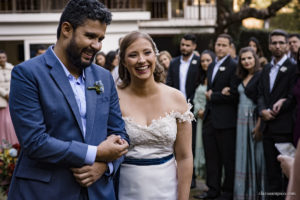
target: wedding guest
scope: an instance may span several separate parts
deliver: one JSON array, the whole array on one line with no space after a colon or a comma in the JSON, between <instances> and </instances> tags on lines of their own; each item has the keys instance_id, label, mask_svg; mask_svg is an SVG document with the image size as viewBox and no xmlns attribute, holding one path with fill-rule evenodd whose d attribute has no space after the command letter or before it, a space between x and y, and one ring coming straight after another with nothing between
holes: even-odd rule
<instances>
[{"instance_id":1,"label":"wedding guest","mask_svg":"<svg viewBox=\"0 0 300 200\"><path fill-rule=\"evenodd\" d=\"M114 68L111 72L112 75L116 85L122 84L121 83L121 81L119 77L119 62L118 65L114 67ZM118 44L120 48L120 45L123 39L123 37L120 37L118 41ZM118 55L118 63L119 61L119 47L116 51Z\"/></svg>"},{"instance_id":2,"label":"wedding guest","mask_svg":"<svg viewBox=\"0 0 300 200\"><path fill-rule=\"evenodd\" d=\"M300 47L300 34L296 33L292 33L294 34L290 34L288 37L289 49L288 56L292 61L296 63L297 61L297 54Z\"/></svg>"},{"instance_id":3,"label":"wedding guest","mask_svg":"<svg viewBox=\"0 0 300 200\"><path fill-rule=\"evenodd\" d=\"M164 74L165 78L164 79L166 79L170 63L172 59L172 58L169 52L167 51L161 51L159 54L158 58L159 62L164 69ZM164 80L165 83L166 80Z\"/></svg>"},{"instance_id":4,"label":"wedding guest","mask_svg":"<svg viewBox=\"0 0 300 200\"><path fill-rule=\"evenodd\" d=\"M57 29L57 40L55 46L50 46L45 53L22 63L13 68L12 74L9 106L13 123L21 146L21 150L9 190L8 200L24 199L41 200L52 200L56 199L71 200L115 200L115 195L112 178L118 169L128 149L129 138L125 130L125 124L122 118L119 105L119 100L112 76L108 71L92 63L95 55L101 49L107 26L111 23L111 12L101 3L97 0L70 0L63 10Z\"/></svg>"},{"instance_id":5,"label":"wedding guest","mask_svg":"<svg viewBox=\"0 0 300 200\"><path fill-rule=\"evenodd\" d=\"M115 67L118 66L119 62L119 60L118 53L115 51L109 51L106 56L105 61L104 68L110 71L111 73Z\"/></svg>"},{"instance_id":6,"label":"wedding guest","mask_svg":"<svg viewBox=\"0 0 300 200\"><path fill-rule=\"evenodd\" d=\"M10 87L11 73L13 66L12 64L7 62L7 55L5 51L4 50L0 50L0 145L7 142L10 144L14 144L19 142L15 134L14 128L12 123L8 104Z\"/></svg>"},{"instance_id":7,"label":"wedding guest","mask_svg":"<svg viewBox=\"0 0 300 200\"><path fill-rule=\"evenodd\" d=\"M194 100L193 98L194 108L194 115L197 120L197 124L196 141L194 164L195 170L195 174L196 176L200 176L201 178L205 178L205 161L203 144L202 139L202 126L206 102L206 98L205 93L207 89L207 75L206 75L208 67L215 59L215 55L212 51L208 50L204 50L201 55L200 58L201 65L200 65L198 81L199 85L196 90Z\"/></svg>"},{"instance_id":8,"label":"wedding guest","mask_svg":"<svg viewBox=\"0 0 300 200\"><path fill-rule=\"evenodd\" d=\"M294 130L294 143L297 147L296 151L295 158L289 156L281 155L280 154L277 158L279 162L280 160L282 170L285 175L289 178L289 182L288 187L286 200L296 200L300 199L300 189L299 191L300 185L300 171L299 173L300 165L300 147L299 143L300 133L300 125L299 127L300 121L300 68L300 49L298 50L297 59L297 81L295 86L293 90L293 92L297 102L296 116L296 120Z\"/></svg>"},{"instance_id":9,"label":"wedding guest","mask_svg":"<svg viewBox=\"0 0 300 200\"><path fill-rule=\"evenodd\" d=\"M168 71L170 63L172 59L172 58L169 52L167 51L162 51L159 53L158 60L159 58L159 63L163 66L166 71Z\"/></svg>"},{"instance_id":10,"label":"wedding guest","mask_svg":"<svg viewBox=\"0 0 300 200\"><path fill-rule=\"evenodd\" d=\"M237 70L237 76L242 80L238 87L239 97L237 125L236 154L234 190L234 199L239 200L246 200L250 199L254 200L260 198L264 199L264 196L259 196L259 193L265 192L265 165L263 148L262 137L261 133L259 129L260 125L260 119L257 112L257 106L258 84L260 76L260 66L258 57L251 47L245 47L240 50L239 55L239 60ZM229 95L229 88L224 88L223 94Z\"/></svg>"},{"instance_id":11,"label":"wedding guest","mask_svg":"<svg viewBox=\"0 0 300 200\"><path fill-rule=\"evenodd\" d=\"M259 59L259 62L262 69L268 62L268 61L264 56L262 48L257 38L255 37L250 37L249 41L248 42L248 46L252 48L253 48L253 49L257 55Z\"/></svg>"},{"instance_id":12,"label":"wedding guest","mask_svg":"<svg viewBox=\"0 0 300 200\"><path fill-rule=\"evenodd\" d=\"M280 193L280 196L276 195L276 192L286 192L287 180L282 178L282 175L279 162L276 160L279 153L275 146L275 143L293 142L293 114L295 107L292 93L296 78L296 65L292 63L286 54L287 44L287 38L288 36L286 32L278 29L271 32L269 36L269 49L273 55L271 62L264 67L262 71L258 89L258 112L262 119L261 124L263 135L263 144L267 171L266 172L268 184L267 191L275 195L268 196L269 198L284 199L285 197L284 193Z\"/></svg>"},{"instance_id":13,"label":"wedding guest","mask_svg":"<svg viewBox=\"0 0 300 200\"><path fill-rule=\"evenodd\" d=\"M293 138L293 142L295 146L297 145L298 141L300 138L300 123L298 123L296 122L300 122L300 49L298 50L297 61L297 80L295 86L293 90L293 93L295 97L296 101L296 121L294 129Z\"/></svg>"},{"instance_id":14,"label":"wedding guest","mask_svg":"<svg viewBox=\"0 0 300 200\"><path fill-rule=\"evenodd\" d=\"M106 60L106 56L104 52L100 51L101 52L97 52L95 56L95 64L99 65L100 66L104 67Z\"/></svg>"},{"instance_id":15,"label":"wedding guest","mask_svg":"<svg viewBox=\"0 0 300 200\"><path fill-rule=\"evenodd\" d=\"M131 143L125 159L120 169L119 190L119 200L168 199L188 200L192 175L193 159L191 145L191 138L192 130L191 123L193 116L189 106L181 92L162 83L162 77L163 69L159 64L157 59L158 51L155 44L149 35L145 33L135 31L130 33L124 37L120 47L120 58L119 73L122 83L118 88L120 100L121 111L126 124L126 130L130 138Z\"/></svg>"},{"instance_id":16,"label":"wedding guest","mask_svg":"<svg viewBox=\"0 0 300 200\"><path fill-rule=\"evenodd\" d=\"M236 75L236 62L230 57L230 47L233 41L231 36L227 34L220 34L215 43L215 51L217 58L209 67L207 73L207 80L206 104L203 122L203 141L207 172L206 183L209 188L207 192L203 193L198 197L204 199L215 198L232 199L233 195L235 158L236 130L237 105L238 99L237 84L238 86L238 79ZM222 94L222 89L226 87L230 87L230 95L228 96ZM223 186L221 187L222 170L224 167L224 177Z\"/></svg>"}]
</instances>

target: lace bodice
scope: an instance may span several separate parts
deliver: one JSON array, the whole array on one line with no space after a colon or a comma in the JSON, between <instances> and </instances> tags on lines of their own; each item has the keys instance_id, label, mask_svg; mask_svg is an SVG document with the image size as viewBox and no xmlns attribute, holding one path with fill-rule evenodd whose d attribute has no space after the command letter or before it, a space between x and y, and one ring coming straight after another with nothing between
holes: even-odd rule
<instances>
[{"instance_id":1,"label":"lace bodice","mask_svg":"<svg viewBox=\"0 0 300 200\"><path fill-rule=\"evenodd\" d=\"M194 119L192 112L190 111L191 105L185 113L173 112L168 113L163 117L158 118L160 119L153 120L149 126L137 124L132 118L128 117L123 117L125 123L125 127L130 139L130 145L128 153L127 152L126 157L135 158L160 158L172 154L174 150L173 146L176 139L177 131L177 120L179 123L187 121L190 122Z\"/></svg>"}]
</instances>

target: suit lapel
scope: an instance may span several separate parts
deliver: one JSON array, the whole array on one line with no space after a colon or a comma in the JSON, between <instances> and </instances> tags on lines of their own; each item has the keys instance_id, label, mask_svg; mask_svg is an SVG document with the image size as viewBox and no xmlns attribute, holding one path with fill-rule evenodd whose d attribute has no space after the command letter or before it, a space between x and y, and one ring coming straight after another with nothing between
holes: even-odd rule
<instances>
[{"instance_id":1,"label":"suit lapel","mask_svg":"<svg viewBox=\"0 0 300 200\"><path fill-rule=\"evenodd\" d=\"M211 88L212 84L212 78L213 70L215 65L215 61L213 61L209 66L207 72L207 76L208 84Z\"/></svg>"},{"instance_id":2,"label":"suit lapel","mask_svg":"<svg viewBox=\"0 0 300 200\"><path fill-rule=\"evenodd\" d=\"M175 82L175 87L178 89L180 89L180 56L179 58L175 63L175 74L176 74L175 78L176 78L174 82Z\"/></svg>"},{"instance_id":3,"label":"suit lapel","mask_svg":"<svg viewBox=\"0 0 300 200\"><path fill-rule=\"evenodd\" d=\"M192 87L192 86L189 80L191 80L190 77L193 77L196 70L194 70L198 67L197 64L199 64L197 60L196 61L195 56L194 54L190 63L186 78L185 89L186 87L186 94L188 90L189 92L189 88Z\"/></svg>"},{"instance_id":4,"label":"suit lapel","mask_svg":"<svg viewBox=\"0 0 300 200\"><path fill-rule=\"evenodd\" d=\"M269 73L270 75L271 66L269 63L266 67L265 65L266 71L267 76L264 78L264 79L267 91L268 92L270 93L270 77Z\"/></svg>"},{"instance_id":5,"label":"suit lapel","mask_svg":"<svg viewBox=\"0 0 300 200\"><path fill-rule=\"evenodd\" d=\"M94 90L88 90L87 88L91 86L94 86L95 81L99 81L100 80L95 80L95 76L94 78L93 73L92 67L89 67L85 69L86 85L85 89L86 99L87 114L86 129L86 135L85 140L88 141L88 140L91 135L93 128L95 115L97 103L97 92Z\"/></svg>"},{"instance_id":6,"label":"suit lapel","mask_svg":"<svg viewBox=\"0 0 300 200\"><path fill-rule=\"evenodd\" d=\"M81 118L79 111L79 110L72 88L68 79L61 65L57 59L53 54L49 48L45 55L45 57L47 65L51 67L50 74L55 82L62 92L66 99L74 115L82 133L83 133L83 130Z\"/></svg>"},{"instance_id":7,"label":"suit lapel","mask_svg":"<svg viewBox=\"0 0 300 200\"><path fill-rule=\"evenodd\" d=\"M274 84L271 93L280 82L280 80L284 75L288 69L287 66L287 59L280 67L278 71L277 76L276 76Z\"/></svg>"},{"instance_id":8,"label":"suit lapel","mask_svg":"<svg viewBox=\"0 0 300 200\"><path fill-rule=\"evenodd\" d=\"M219 67L218 71L216 73L213 81L212 84L214 84L216 79L218 79L218 76L220 76L220 73L226 70L230 57L229 55L221 64Z\"/></svg>"}]
</instances>

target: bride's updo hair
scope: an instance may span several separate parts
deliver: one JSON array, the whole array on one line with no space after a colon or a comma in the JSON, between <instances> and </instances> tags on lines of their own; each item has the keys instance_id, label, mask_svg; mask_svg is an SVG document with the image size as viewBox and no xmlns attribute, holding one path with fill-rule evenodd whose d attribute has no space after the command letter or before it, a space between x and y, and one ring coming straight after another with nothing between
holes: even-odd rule
<instances>
[{"instance_id":1,"label":"bride's updo hair","mask_svg":"<svg viewBox=\"0 0 300 200\"><path fill-rule=\"evenodd\" d=\"M122 41L120 45L119 58L120 58L119 67L119 77L122 81L121 82L118 86L121 88L126 88L130 83L131 79L130 74L126 67L124 66L125 60L125 53L128 47L134 42L138 39L141 38L148 40L151 44L153 50L156 55L156 58L159 54L158 50L156 46L156 45L150 36L146 33L141 32L137 31L133 31L125 36ZM164 71L163 67L159 64L158 59L156 59L155 69L153 73L155 82L163 82L164 80Z\"/></svg>"}]
</instances>

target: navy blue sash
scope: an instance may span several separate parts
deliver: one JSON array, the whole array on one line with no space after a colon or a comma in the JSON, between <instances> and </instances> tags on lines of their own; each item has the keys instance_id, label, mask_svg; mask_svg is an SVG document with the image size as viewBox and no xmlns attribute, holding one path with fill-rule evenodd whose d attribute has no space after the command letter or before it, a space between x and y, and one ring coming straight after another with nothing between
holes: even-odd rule
<instances>
[{"instance_id":1,"label":"navy blue sash","mask_svg":"<svg viewBox=\"0 0 300 200\"><path fill-rule=\"evenodd\" d=\"M148 165L157 165L162 164L168 161L173 158L173 154L171 154L169 155L161 158L145 159L139 159L129 158L125 157L125 159L123 163L128 164L135 165L139 165L143 166Z\"/></svg>"}]
</instances>

